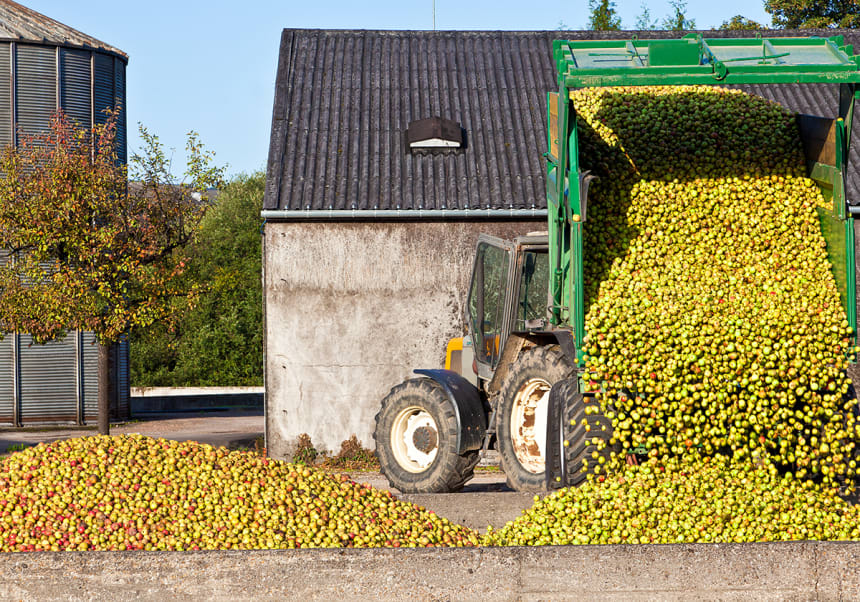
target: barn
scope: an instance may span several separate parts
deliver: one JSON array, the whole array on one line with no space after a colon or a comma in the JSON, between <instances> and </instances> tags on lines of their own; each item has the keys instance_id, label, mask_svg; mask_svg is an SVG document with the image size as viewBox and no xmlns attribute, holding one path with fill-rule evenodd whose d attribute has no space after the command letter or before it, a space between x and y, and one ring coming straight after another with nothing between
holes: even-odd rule
<instances>
[{"instance_id":1,"label":"barn","mask_svg":"<svg viewBox=\"0 0 860 602\"><path fill-rule=\"evenodd\" d=\"M290 457L299 434L308 433L318 448L335 451L352 433L371 448L375 412L389 389L411 375L413 369L442 367L446 341L463 333L463 307L478 233L507 238L546 228L545 165L542 154L546 149L546 93L556 88L551 41L561 36L571 39L653 37L666 32L508 32L287 30L282 31L263 211L266 446L273 457ZM831 117L838 115L838 92L835 86L767 86L743 87L796 111ZM846 43L860 42L860 35L852 31L779 31L763 31L765 36L845 35ZM849 199L858 198L855 181L848 181ZM856 154L850 158L852 171L858 167ZM701 32L714 38L727 32ZM731 31L732 36L757 34Z\"/></svg>"}]
</instances>

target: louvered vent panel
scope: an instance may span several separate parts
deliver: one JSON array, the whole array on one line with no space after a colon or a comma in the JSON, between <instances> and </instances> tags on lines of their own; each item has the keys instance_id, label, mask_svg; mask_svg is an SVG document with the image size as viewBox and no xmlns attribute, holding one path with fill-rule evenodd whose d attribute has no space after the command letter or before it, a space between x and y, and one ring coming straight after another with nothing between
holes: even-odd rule
<instances>
[{"instance_id":1,"label":"louvered vent panel","mask_svg":"<svg viewBox=\"0 0 860 602\"><path fill-rule=\"evenodd\" d=\"M0 424L14 424L14 359L13 354L14 334L8 333L0 342Z\"/></svg>"},{"instance_id":2,"label":"louvered vent panel","mask_svg":"<svg viewBox=\"0 0 860 602\"><path fill-rule=\"evenodd\" d=\"M114 373L116 377L115 388L115 400L112 404L112 409L111 414L114 419L126 419L130 417L129 380L129 350L128 341L124 340L114 345L112 357L114 361L115 369Z\"/></svg>"},{"instance_id":3,"label":"louvered vent panel","mask_svg":"<svg viewBox=\"0 0 860 602\"><path fill-rule=\"evenodd\" d=\"M95 119L96 123L105 123L107 118L105 110L113 108L114 98L114 60L112 57L99 54L95 54L94 69L94 99L95 103L94 110Z\"/></svg>"},{"instance_id":4,"label":"louvered vent panel","mask_svg":"<svg viewBox=\"0 0 860 602\"><path fill-rule=\"evenodd\" d=\"M42 345L35 344L30 335L21 335L20 362L21 388L21 418L23 423L44 421L59 422L75 422L77 418L76 346L76 338L74 334L67 335L65 338Z\"/></svg>"},{"instance_id":5,"label":"louvered vent panel","mask_svg":"<svg viewBox=\"0 0 860 602\"><path fill-rule=\"evenodd\" d=\"M96 423L98 416L98 346L95 335L89 331L83 334L83 347L82 351L83 363L83 382L84 398L85 420L89 423Z\"/></svg>"},{"instance_id":6,"label":"louvered vent panel","mask_svg":"<svg viewBox=\"0 0 860 602\"><path fill-rule=\"evenodd\" d=\"M60 53L61 69L61 108L68 116L76 121L79 127L91 128L91 100L90 96L91 62L91 53L87 51L61 49Z\"/></svg>"},{"instance_id":7,"label":"louvered vent panel","mask_svg":"<svg viewBox=\"0 0 860 602\"><path fill-rule=\"evenodd\" d=\"M123 163L127 161L127 111L125 81L125 65L123 61L114 58L115 72L115 76L114 81L116 102L120 108L120 113L118 117L117 130L117 152L120 159Z\"/></svg>"},{"instance_id":8,"label":"louvered vent panel","mask_svg":"<svg viewBox=\"0 0 860 602\"><path fill-rule=\"evenodd\" d=\"M11 48L9 43L0 43L0 147L4 147L12 144L12 134L13 130L12 121L11 84Z\"/></svg>"},{"instance_id":9,"label":"louvered vent panel","mask_svg":"<svg viewBox=\"0 0 860 602\"><path fill-rule=\"evenodd\" d=\"M16 111L18 127L26 136L49 132L51 119L57 108L56 87L56 48L51 48L23 45L18 45L16 53Z\"/></svg>"}]
</instances>

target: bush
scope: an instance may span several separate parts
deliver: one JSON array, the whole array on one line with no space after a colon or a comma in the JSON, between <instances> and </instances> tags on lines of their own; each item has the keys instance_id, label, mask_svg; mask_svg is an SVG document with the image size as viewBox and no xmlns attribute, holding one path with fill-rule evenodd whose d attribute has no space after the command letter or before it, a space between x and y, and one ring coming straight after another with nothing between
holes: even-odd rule
<instances>
[{"instance_id":1,"label":"bush","mask_svg":"<svg viewBox=\"0 0 860 602\"><path fill-rule=\"evenodd\" d=\"M322 464L324 468L365 471L378 471L380 467L374 451L368 449L363 447L354 433L350 438L342 442L340 452L335 456L326 458Z\"/></svg>"},{"instance_id":2,"label":"bush","mask_svg":"<svg viewBox=\"0 0 860 602\"><path fill-rule=\"evenodd\" d=\"M296 449L291 461L298 464L313 465L319 455L319 453L313 445L310 436L306 433L301 433L298 438Z\"/></svg>"},{"instance_id":3,"label":"bush","mask_svg":"<svg viewBox=\"0 0 860 602\"><path fill-rule=\"evenodd\" d=\"M186 311L173 331L157 324L147 332L133 336L130 343L132 386L262 386L262 308L260 218L265 181L265 173L237 176L221 191L201 224L198 238L192 247L188 275L202 292L195 307Z\"/></svg>"}]
</instances>

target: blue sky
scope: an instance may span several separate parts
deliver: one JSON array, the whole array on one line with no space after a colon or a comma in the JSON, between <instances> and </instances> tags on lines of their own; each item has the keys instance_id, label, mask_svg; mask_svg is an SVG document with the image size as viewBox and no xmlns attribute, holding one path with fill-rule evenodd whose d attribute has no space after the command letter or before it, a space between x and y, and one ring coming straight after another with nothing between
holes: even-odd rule
<instances>
[{"instance_id":1,"label":"blue sky","mask_svg":"<svg viewBox=\"0 0 860 602\"><path fill-rule=\"evenodd\" d=\"M216 155L218 164L228 164L229 175L265 168L280 31L286 27L352 29L433 29L433 0L369 0L362 2L343 0L314 1L304 0L249 0L229 2L191 0L118 2L114 0L18 0L28 7L119 48L129 55L127 82L130 151L138 147L137 123L142 123L170 149L174 149L174 170L180 173L184 165L185 132L193 129ZM436 29L539 30L556 29L561 21L571 29L584 28L588 19L588 1L541 3L506 0L435 0ZM721 2L688 2L688 14L700 29L714 27L738 13L764 24L771 23L760 2L725 0ZM616 2L623 26L633 29L642 4L641 0ZM646 1L652 17L661 19L670 13L670 5L664 0Z\"/></svg>"}]
</instances>

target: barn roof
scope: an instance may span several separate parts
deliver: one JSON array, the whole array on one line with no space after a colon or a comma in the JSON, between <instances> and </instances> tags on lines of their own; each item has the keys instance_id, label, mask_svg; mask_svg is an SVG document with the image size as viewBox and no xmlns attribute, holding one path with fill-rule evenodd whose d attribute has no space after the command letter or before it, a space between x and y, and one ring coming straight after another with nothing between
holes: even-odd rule
<instances>
[{"instance_id":1,"label":"barn roof","mask_svg":"<svg viewBox=\"0 0 860 602\"><path fill-rule=\"evenodd\" d=\"M127 55L122 51L116 48L11 0L0 0L0 39L7 39L15 41L28 41L63 46L67 45L101 50L127 59Z\"/></svg>"},{"instance_id":2,"label":"barn roof","mask_svg":"<svg viewBox=\"0 0 860 602\"><path fill-rule=\"evenodd\" d=\"M577 31L539 31L535 32L286 30L282 33L263 209L269 218L280 218L467 217L522 217L545 214L546 93L557 88L551 47L553 39L602 39L666 37L667 32L641 31L607 32ZM738 87L778 102L794 111L831 117L838 114L838 88L834 85L751 85ZM459 123L464 133L463 147L411 151L405 134L411 122L437 116ZM860 49L860 30L765 30L761 32L705 31L706 37L737 37L762 33L767 37L844 35L846 43ZM848 197L860 200L855 178L848 178ZM850 168L853 175L860 166L857 153L852 154Z\"/></svg>"}]
</instances>

